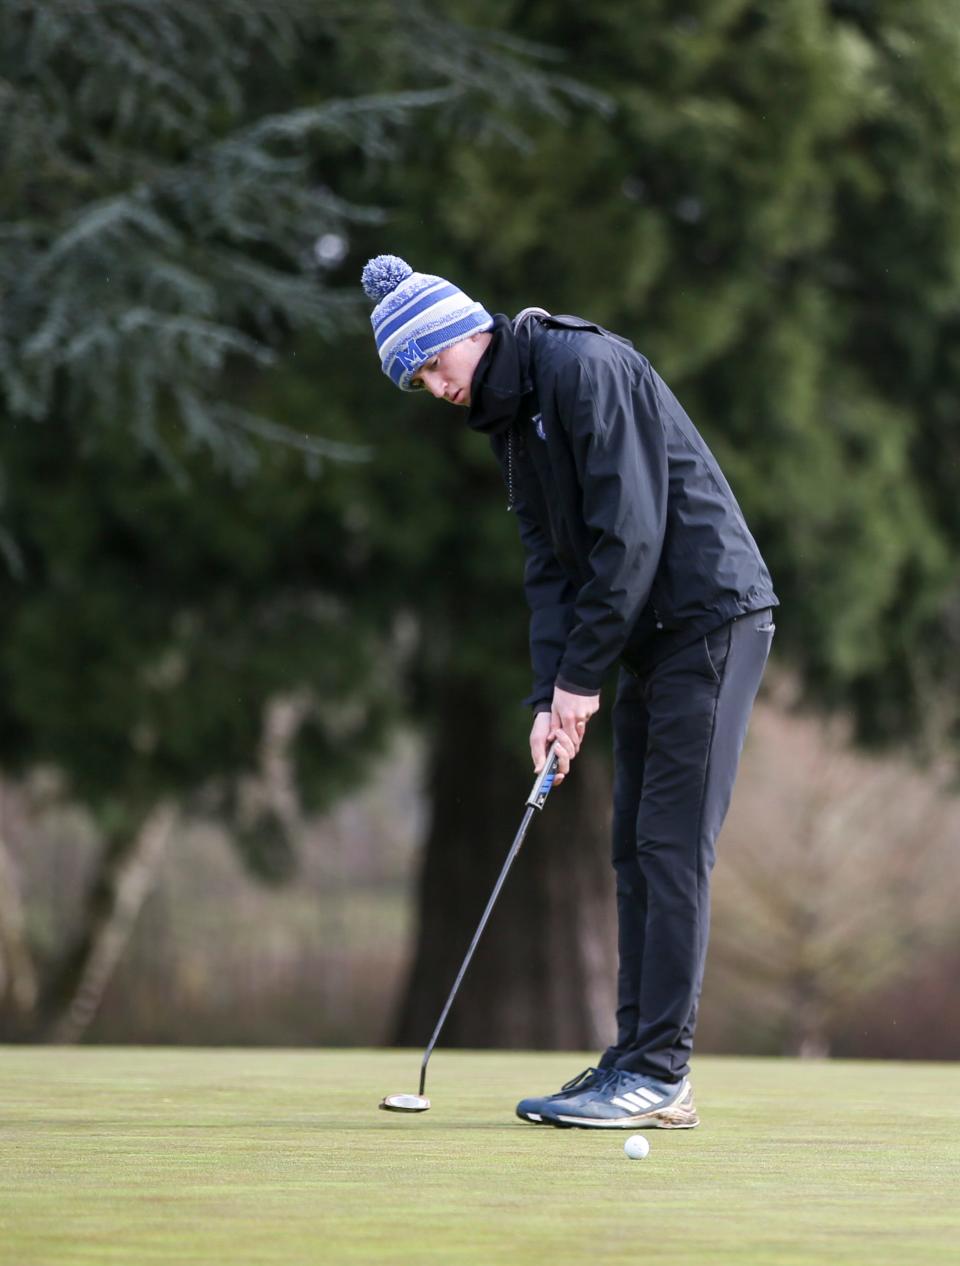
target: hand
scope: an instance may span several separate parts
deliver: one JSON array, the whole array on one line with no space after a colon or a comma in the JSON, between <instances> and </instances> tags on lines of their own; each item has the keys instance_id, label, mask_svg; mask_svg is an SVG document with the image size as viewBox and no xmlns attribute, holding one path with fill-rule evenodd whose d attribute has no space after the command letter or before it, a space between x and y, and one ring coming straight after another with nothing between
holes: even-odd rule
<instances>
[{"instance_id":1,"label":"hand","mask_svg":"<svg viewBox=\"0 0 960 1266\"><path fill-rule=\"evenodd\" d=\"M530 735L530 748L535 770L538 774L546 762L548 748L556 736L558 743L557 762L557 773L554 780L555 785L560 783L569 771L570 762L575 752L573 744L566 734L554 735L552 728L551 713L543 712L536 714Z\"/></svg>"},{"instance_id":2,"label":"hand","mask_svg":"<svg viewBox=\"0 0 960 1266\"><path fill-rule=\"evenodd\" d=\"M578 753L584 736L587 723L599 708L600 698L599 694L586 696L565 691L555 686L552 704L550 729L546 736L546 741L551 742L563 735L573 744L573 756Z\"/></svg>"}]
</instances>

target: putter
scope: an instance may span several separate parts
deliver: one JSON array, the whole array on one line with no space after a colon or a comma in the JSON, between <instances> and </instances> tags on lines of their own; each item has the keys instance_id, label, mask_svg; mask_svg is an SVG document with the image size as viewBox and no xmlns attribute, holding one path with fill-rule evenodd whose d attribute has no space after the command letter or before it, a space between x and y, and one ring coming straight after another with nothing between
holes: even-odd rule
<instances>
[{"instance_id":1,"label":"putter","mask_svg":"<svg viewBox=\"0 0 960 1266\"><path fill-rule=\"evenodd\" d=\"M557 769L557 743L554 743L526 801L526 808L522 821L446 1002L423 1057L420 1074L419 1093L384 1096L379 1105L382 1110L412 1113L422 1112L431 1108L430 1100L424 1094L427 1065L444 1023L505 880L522 844L535 811L542 810L553 784Z\"/></svg>"}]
</instances>

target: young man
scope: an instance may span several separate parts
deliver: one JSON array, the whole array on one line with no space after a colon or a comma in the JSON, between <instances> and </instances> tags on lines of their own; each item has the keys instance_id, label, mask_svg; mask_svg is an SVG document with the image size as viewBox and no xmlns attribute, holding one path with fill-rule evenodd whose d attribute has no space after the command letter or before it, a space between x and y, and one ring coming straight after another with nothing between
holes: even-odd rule
<instances>
[{"instance_id":1,"label":"young man","mask_svg":"<svg viewBox=\"0 0 960 1266\"><path fill-rule=\"evenodd\" d=\"M488 436L501 466L523 543L533 672L531 750L535 767L541 769L549 744L558 741L560 782L578 751L608 669L620 665L614 712L614 846L619 938L617 1037L598 1062L556 1093L522 1100L516 1110L522 1120L559 1126L691 1128L698 1123L688 1071L708 938L710 880L716 839L727 811L746 728L774 634L772 581L729 486L709 449L667 386L629 342L588 321L527 308L514 320L490 313L443 278L414 272L396 256L379 256L364 268L363 287L377 304L371 318L383 370L401 390L421 390L467 409L466 424Z\"/></svg>"}]
</instances>

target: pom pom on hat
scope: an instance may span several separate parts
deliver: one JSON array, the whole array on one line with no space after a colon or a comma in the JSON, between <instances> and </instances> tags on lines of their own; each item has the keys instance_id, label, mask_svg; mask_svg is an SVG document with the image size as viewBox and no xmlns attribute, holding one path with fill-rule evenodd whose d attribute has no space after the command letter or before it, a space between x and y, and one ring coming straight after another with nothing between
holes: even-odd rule
<instances>
[{"instance_id":1,"label":"pom pom on hat","mask_svg":"<svg viewBox=\"0 0 960 1266\"><path fill-rule=\"evenodd\" d=\"M362 285L367 296L376 303L371 320L383 371L401 390L417 390L421 385L412 379L424 364L445 349L464 339L493 327L493 318L486 309L444 278L416 272L399 256L384 254L369 260L362 272Z\"/></svg>"},{"instance_id":2,"label":"pom pom on hat","mask_svg":"<svg viewBox=\"0 0 960 1266\"><path fill-rule=\"evenodd\" d=\"M413 269L399 256L384 254L369 260L362 272L362 286L368 297L375 302L382 300L413 273Z\"/></svg>"}]
</instances>

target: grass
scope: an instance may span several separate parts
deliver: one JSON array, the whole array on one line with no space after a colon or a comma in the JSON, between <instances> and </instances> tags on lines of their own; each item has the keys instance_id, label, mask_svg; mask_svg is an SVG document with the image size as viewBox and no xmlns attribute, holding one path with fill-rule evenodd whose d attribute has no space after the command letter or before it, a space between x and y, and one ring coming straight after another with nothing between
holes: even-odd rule
<instances>
[{"instance_id":1,"label":"grass","mask_svg":"<svg viewBox=\"0 0 960 1266\"><path fill-rule=\"evenodd\" d=\"M650 1131L650 1157L630 1162L621 1151L625 1134L534 1127L515 1120L511 1108L520 1095L548 1090L591 1061L571 1055L435 1053L427 1088L435 1106L427 1115L404 1116L376 1111L382 1094L417 1090L418 1052L0 1048L0 1263L4 1266L160 1266L281 1266L430 1263L523 1266L528 1263L669 1263L681 1266L919 1265L957 1262L960 1239L960 1069L955 1066L700 1058L694 1068L701 1129L681 1132Z\"/></svg>"}]
</instances>

